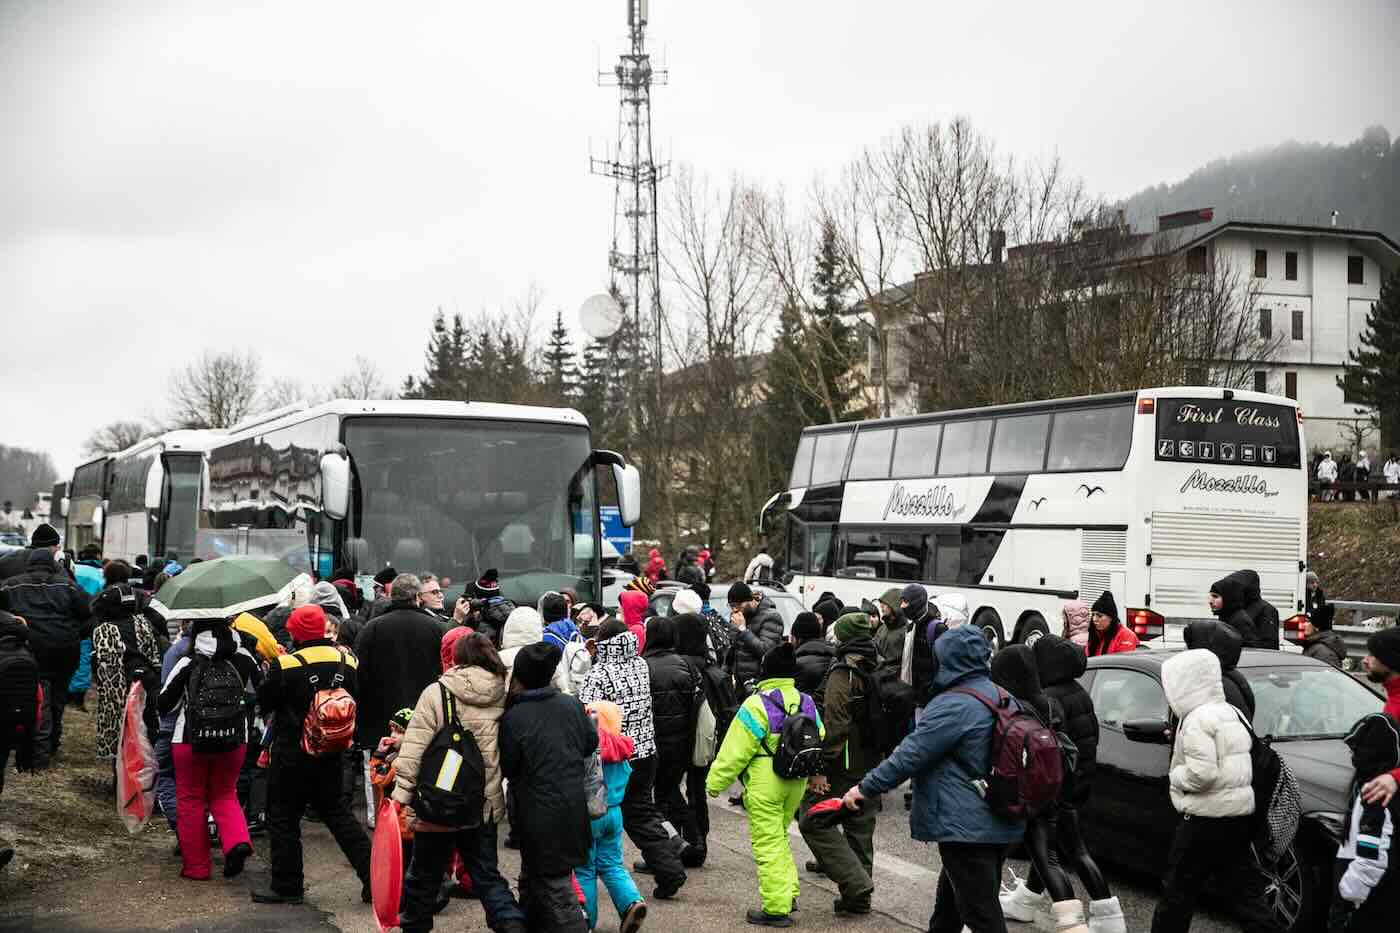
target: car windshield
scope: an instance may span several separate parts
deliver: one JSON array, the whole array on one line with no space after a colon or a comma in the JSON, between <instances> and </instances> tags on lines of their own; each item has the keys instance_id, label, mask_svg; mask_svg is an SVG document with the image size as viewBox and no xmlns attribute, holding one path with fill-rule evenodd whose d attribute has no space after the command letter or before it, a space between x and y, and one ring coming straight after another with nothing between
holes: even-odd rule
<instances>
[{"instance_id":1,"label":"car windshield","mask_svg":"<svg viewBox=\"0 0 1400 933\"><path fill-rule=\"evenodd\" d=\"M1332 737L1342 737L1360 717L1381 710L1382 702L1377 695L1348 675L1332 668L1292 667L1240 667L1255 695L1256 707L1254 725L1257 735L1271 735L1281 740Z\"/></svg>"},{"instance_id":2,"label":"car windshield","mask_svg":"<svg viewBox=\"0 0 1400 933\"><path fill-rule=\"evenodd\" d=\"M802 611L801 605L797 599L786 594L764 593L770 600L783 620L785 634L790 631L798 613ZM712 595L710 602L711 608L723 618L729 618L730 608L725 595Z\"/></svg>"},{"instance_id":3,"label":"car windshield","mask_svg":"<svg viewBox=\"0 0 1400 933\"><path fill-rule=\"evenodd\" d=\"M503 596L532 604L543 591L571 586L583 600L596 598L593 586L597 528L589 436L586 428L541 424L432 419L356 418L345 422L345 441L354 465L357 504L346 549L360 571L389 565L406 570L428 570L457 584L474 580L489 567L499 570Z\"/></svg>"}]
</instances>

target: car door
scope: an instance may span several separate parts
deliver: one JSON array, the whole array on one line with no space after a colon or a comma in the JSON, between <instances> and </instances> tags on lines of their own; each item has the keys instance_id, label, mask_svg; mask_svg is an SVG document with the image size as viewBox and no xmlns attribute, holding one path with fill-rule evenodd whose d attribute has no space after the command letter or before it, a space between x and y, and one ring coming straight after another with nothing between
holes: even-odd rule
<instances>
[{"instance_id":1,"label":"car door","mask_svg":"<svg viewBox=\"0 0 1400 933\"><path fill-rule=\"evenodd\" d=\"M1136 719L1167 719L1167 703L1159 681L1146 671L1121 667L1097 667L1088 688L1100 726L1095 779L1081 822L1092 851L1111 861L1154 872L1164 866L1176 819L1169 797L1167 783L1171 746L1128 740L1121 723Z\"/></svg>"}]
</instances>

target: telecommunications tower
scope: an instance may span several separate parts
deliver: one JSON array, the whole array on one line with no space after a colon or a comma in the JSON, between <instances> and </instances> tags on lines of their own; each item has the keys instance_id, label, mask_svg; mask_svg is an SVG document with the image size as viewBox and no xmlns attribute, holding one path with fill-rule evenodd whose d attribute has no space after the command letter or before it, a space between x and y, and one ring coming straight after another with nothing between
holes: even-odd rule
<instances>
[{"instance_id":1,"label":"telecommunications tower","mask_svg":"<svg viewBox=\"0 0 1400 933\"><path fill-rule=\"evenodd\" d=\"M651 119L651 88L667 83L666 69L654 69L645 45L649 0L626 0L630 45L611 72L599 71L599 83L619 87L619 110L616 147L607 159L590 158L591 172L615 179L614 225L609 261L613 291L621 297L626 315L641 334L645 320L651 331L659 391L661 364L659 257L657 221L658 183L666 177L669 166L654 161Z\"/></svg>"}]
</instances>

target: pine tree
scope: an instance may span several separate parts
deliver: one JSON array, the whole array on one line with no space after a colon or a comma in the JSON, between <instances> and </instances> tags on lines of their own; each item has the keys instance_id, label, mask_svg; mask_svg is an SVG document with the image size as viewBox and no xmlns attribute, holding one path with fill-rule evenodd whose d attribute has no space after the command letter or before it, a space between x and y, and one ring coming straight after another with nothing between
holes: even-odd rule
<instances>
[{"instance_id":1,"label":"pine tree","mask_svg":"<svg viewBox=\"0 0 1400 933\"><path fill-rule=\"evenodd\" d=\"M790 305L780 313L777 333L767 361L763 410L758 426L755 449L762 452L764 472L769 478L769 488L785 488L802 428L810 424L827 420L821 413L822 408L804 386L803 368L812 358L808 351L798 309Z\"/></svg>"},{"instance_id":2,"label":"pine tree","mask_svg":"<svg viewBox=\"0 0 1400 933\"><path fill-rule=\"evenodd\" d=\"M555 324L549 335L549 341L543 356L543 366L542 381L551 400L564 404L572 404L577 398L579 391L579 374L576 357L568 331L564 325L562 311L557 311Z\"/></svg>"},{"instance_id":3,"label":"pine tree","mask_svg":"<svg viewBox=\"0 0 1400 933\"><path fill-rule=\"evenodd\" d=\"M588 420L597 438L603 438L607 404L610 388L610 358L607 341L590 339L583 349L582 364L579 380L578 399L577 406Z\"/></svg>"},{"instance_id":4,"label":"pine tree","mask_svg":"<svg viewBox=\"0 0 1400 933\"><path fill-rule=\"evenodd\" d=\"M1350 366L1336 381L1348 398L1359 404L1376 408L1381 434L1381 445L1390 450L1400 443L1400 270L1396 270L1382 285L1378 300L1372 304L1366 319L1366 329L1360 336L1361 348L1349 352Z\"/></svg>"},{"instance_id":5,"label":"pine tree","mask_svg":"<svg viewBox=\"0 0 1400 933\"><path fill-rule=\"evenodd\" d=\"M851 373L857 359L857 343L855 330L844 318L852 283L838 252L835 227L829 223L824 225L813 276L813 285L821 302L816 311L811 340L827 398L820 401L829 403L824 420L844 420L853 416L852 408L857 398L858 387Z\"/></svg>"}]
</instances>

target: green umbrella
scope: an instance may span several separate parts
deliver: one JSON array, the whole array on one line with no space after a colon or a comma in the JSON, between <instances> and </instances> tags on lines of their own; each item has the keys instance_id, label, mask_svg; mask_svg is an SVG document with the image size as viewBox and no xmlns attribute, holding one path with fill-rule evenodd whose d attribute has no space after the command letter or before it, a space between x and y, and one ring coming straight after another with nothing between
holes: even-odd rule
<instances>
[{"instance_id":1,"label":"green umbrella","mask_svg":"<svg viewBox=\"0 0 1400 933\"><path fill-rule=\"evenodd\" d=\"M277 604L287 598L296 586L303 583L309 586L312 580L306 573L300 573L281 560L235 556L216 559L191 565L163 585L151 601L151 606L166 620L232 618L242 612Z\"/></svg>"}]
</instances>

